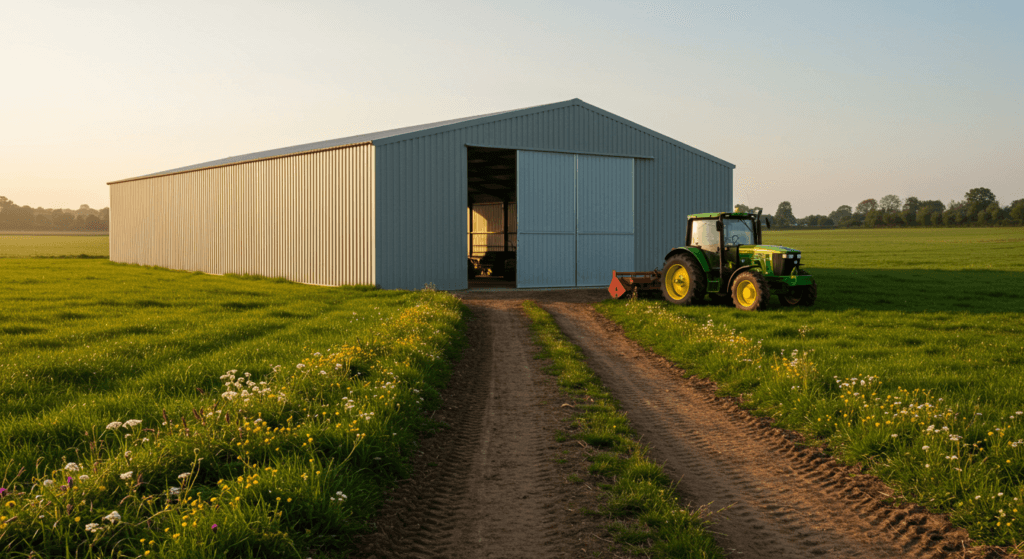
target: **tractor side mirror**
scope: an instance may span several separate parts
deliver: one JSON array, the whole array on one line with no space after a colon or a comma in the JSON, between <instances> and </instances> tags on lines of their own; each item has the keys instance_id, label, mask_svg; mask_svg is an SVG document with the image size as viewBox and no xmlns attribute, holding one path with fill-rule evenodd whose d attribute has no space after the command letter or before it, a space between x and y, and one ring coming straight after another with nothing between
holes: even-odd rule
<instances>
[{"instance_id":1,"label":"tractor side mirror","mask_svg":"<svg viewBox=\"0 0 1024 559\"><path fill-rule=\"evenodd\" d=\"M766 216L765 219L765 223L766 227L770 229L771 227L771 223L770 218Z\"/></svg>"},{"instance_id":2,"label":"tractor side mirror","mask_svg":"<svg viewBox=\"0 0 1024 559\"><path fill-rule=\"evenodd\" d=\"M723 228L722 223L721 221L716 221L716 230L718 231L722 231Z\"/></svg>"}]
</instances>

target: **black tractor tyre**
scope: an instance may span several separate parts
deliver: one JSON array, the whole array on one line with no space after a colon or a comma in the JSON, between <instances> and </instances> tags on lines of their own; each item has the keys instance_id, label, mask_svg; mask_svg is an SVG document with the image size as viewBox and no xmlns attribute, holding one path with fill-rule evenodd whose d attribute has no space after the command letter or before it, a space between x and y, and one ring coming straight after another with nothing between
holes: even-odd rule
<instances>
[{"instance_id":1,"label":"black tractor tyre","mask_svg":"<svg viewBox=\"0 0 1024 559\"><path fill-rule=\"evenodd\" d=\"M801 306L809 307L814 305L817 295L817 289L816 282L812 279L812 284L804 288L803 292L798 304Z\"/></svg>"},{"instance_id":2,"label":"black tractor tyre","mask_svg":"<svg viewBox=\"0 0 1024 559\"><path fill-rule=\"evenodd\" d=\"M803 297L804 287L791 287L788 292L778 294L779 302L781 306L786 307L795 306L799 304Z\"/></svg>"},{"instance_id":3,"label":"black tractor tyre","mask_svg":"<svg viewBox=\"0 0 1024 559\"><path fill-rule=\"evenodd\" d=\"M767 309L769 299L771 295L768 284L758 272L746 271L736 277L732 286L732 298L734 306L738 309L751 311Z\"/></svg>"},{"instance_id":4,"label":"black tractor tyre","mask_svg":"<svg viewBox=\"0 0 1024 559\"><path fill-rule=\"evenodd\" d=\"M707 284L705 274L696 260L691 256L684 254L678 254L666 259L662 272L661 288L662 298L671 303L681 305L691 305L701 302L705 297Z\"/></svg>"}]
</instances>

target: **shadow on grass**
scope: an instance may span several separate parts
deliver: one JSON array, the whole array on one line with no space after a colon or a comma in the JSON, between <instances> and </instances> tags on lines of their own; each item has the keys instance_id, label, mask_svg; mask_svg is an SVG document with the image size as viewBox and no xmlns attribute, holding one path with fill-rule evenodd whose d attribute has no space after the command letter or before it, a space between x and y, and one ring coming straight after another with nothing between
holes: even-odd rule
<instances>
[{"instance_id":1,"label":"shadow on grass","mask_svg":"<svg viewBox=\"0 0 1024 559\"><path fill-rule=\"evenodd\" d=\"M997 313L1024 312L1024 272L967 270L957 271L917 269L821 269L808 269L814 276L818 286L818 297L815 308L826 310L851 310L855 309L876 311Z\"/></svg>"}]
</instances>

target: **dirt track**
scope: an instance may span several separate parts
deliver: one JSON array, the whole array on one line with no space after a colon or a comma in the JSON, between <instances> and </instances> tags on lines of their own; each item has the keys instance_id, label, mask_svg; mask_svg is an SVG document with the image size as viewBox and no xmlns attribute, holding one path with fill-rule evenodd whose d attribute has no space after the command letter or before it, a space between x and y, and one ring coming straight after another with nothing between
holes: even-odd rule
<instances>
[{"instance_id":1,"label":"dirt track","mask_svg":"<svg viewBox=\"0 0 1024 559\"><path fill-rule=\"evenodd\" d=\"M794 446L789 435L764 424L729 401L714 397L710 390L623 337L620 330L593 310L589 304L608 296L596 291L511 292L472 293L463 297L476 316L470 326L470 348L458 365L439 417L452 426L425 443L413 479L399 488L380 519L378 532L366 539L365 554L380 557L572 557L612 555L602 524L578 511L582 505L594 508L598 498L592 488L566 482L567 469L555 464L574 444L554 442L567 414L551 378L540 370L518 302L531 297L552 313L561 329L584 350L588 363L618 400L653 456L678 483L682 502L715 510L712 530L731 557L799 558L804 557L963 557L966 551L966 533L917 507L892 508L884 503L886 487L869 476L858 476L814 450Z\"/></svg>"}]
</instances>

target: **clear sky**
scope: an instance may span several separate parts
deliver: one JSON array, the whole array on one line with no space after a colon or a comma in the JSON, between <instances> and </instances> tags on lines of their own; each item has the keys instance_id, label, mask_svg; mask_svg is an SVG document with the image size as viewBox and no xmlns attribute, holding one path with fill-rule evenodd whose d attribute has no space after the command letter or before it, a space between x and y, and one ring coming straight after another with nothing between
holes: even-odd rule
<instances>
[{"instance_id":1,"label":"clear sky","mask_svg":"<svg viewBox=\"0 0 1024 559\"><path fill-rule=\"evenodd\" d=\"M49 207L108 206L107 182L238 154L435 121L578 98L734 163L735 201L772 210L788 199L798 217L889 194L948 201L975 187L989 187L1004 205L1024 196L1024 2L626 2L622 1L384 2L217 2L56 2L4 2L0 12L0 193L21 205Z\"/></svg>"}]
</instances>

